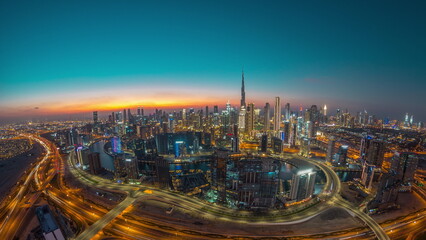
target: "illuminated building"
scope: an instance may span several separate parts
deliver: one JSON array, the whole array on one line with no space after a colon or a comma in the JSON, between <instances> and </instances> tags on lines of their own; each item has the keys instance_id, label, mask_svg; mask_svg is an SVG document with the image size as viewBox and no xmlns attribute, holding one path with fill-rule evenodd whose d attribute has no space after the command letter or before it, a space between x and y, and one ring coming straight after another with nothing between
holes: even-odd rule
<instances>
[{"instance_id":1,"label":"illuminated building","mask_svg":"<svg viewBox=\"0 0 426 240\"><path fill-rule=\"evenodd\" d=\"M369 164L374 165L380 168L382 165L384 159L385 149L385 145L383 141L373 139L371 136L367 136L363 138L362 138L361 142L360 153L360 157L361 159Z\"/></svg>"},{"instance_id":2,"label":"illuminated building","mask_svg":"<svg viewBox=\"0 0 426 240\"><path fill-rule=\"evenodd\" d=\"M76 146L80 145L80 141L78 132L77 132L76 128L72 127L69 132L66 136L67 136L67 141L68 145L71 145Z\"/></svg>"},{"instance_id":3,"label":"illuminated building","mask_svg":"<svg viewBox=\"0 0 426 240\"><path fill-rule=\"evenodd\" d=\"M155 138L157 149L158 154L165 154L167 155L172 154L178 157L184 154L195 154L199 152L201 140L201 132L179 132L177 133L170 133L156 134Z\"/></svg>"},{"instance_id":4,"label":"illuminated building","mask_svg":"<svg viewBox=\"0 0 426 240\"><path fill-rule=\"evenodd\" d=\"M245 132L249 134L251 134L254 129L255 116L254 105L253 103L250 103L247 108L245 124Z\"/></svg>"},{"instance_id":5,"label":"illuminated building","mask_svg":"<svg viewBox=\"0 0 426 240\"><path fill-rule=\"evenodd\" d=\"M324 117L327 117L327 107L328 106L324 105L323 112Z\"/></svg>"},{"instance_id":6,"label":"illuminated building","mask_svg":"<svg viewBox=\"0 0 426 240\"><path fill-rule=\"evenodd\" d=\"M240 110L239 114L238 123L239 129L243 131L245 130L246 122L246 111L245 107L241 107Z\"/></svg>"},{"instance_id":7,"label":"illuminated building","mask_svg":"<svg viewBox=\"0 0 426 240\"><path fill-rule=\"evenodd\" d=\"M334 164L335 166L339 166L341 167L346 166L347 162L348 145L341 145L338 150L338 151L334 156Z\"/></svg>"},{"instance_id":8,"label":"illuminated building","mask_svg":"<svg viewBox=\"0 0 426 240\"><path fill-rule=\"evenodd\" d=\"M122 151L121 141L119 137L116 136L112 138L111 142L112 152L115 153L121 153Z\"/></svg>"},{"instance_id":9,"label":"illuminated building","mask_svg":"<svg viewBox=\"0 0 426 240\"><path fill-rule=\"evenodd\" d=\"M87 148L81 146L76 149L77 159L77 163L85 169L86 169L89 164L89 156L90 150Z\"/></svg>"},{"instance_id":10,"label":"illuminated building","mask_svg":"<svg viewBox=\"0 0 426 240\"><path fill-rule=\"evenodd\" d=\"M313 138L315 137L314 132L314 126L312 121L306 121L305 126L307 138Z\"/></svg>"},{"instance_id":11,"label":"illuminated building","mask_svg":"<svg viewBox=\"0 0 426 240\"><path fill-rule=\"evenodd\" d=\"M305 137L301 139L300 151L299 153L300 155L305 157L309 157L310 151L310 142L309 138L308 138Z\"/></svg>"},{"instance_id":12,"label":"illuminated building","mask_svg":"<svg viewBox=\"0 0 426 240\"><path fill-rule=\"evenodd\" d=\"M278 97L275 98L274 115L274 124L273 129L275 133L276 135L280 129L281 117L281 111L280 98Z\"/></svg>"},{"instance_id":13,"label":"illuminated building","mask_svg":"<svg viewBox=\"0 0 426 240\"><path fill-rule=\"evenodd\" d=\"M244 71L242 71L242 79L241 94L241 102L240 107L246 107L245 96L245 92L244 77Z\"/></svg>"},{"instance_id":14,"label":"illuminated building","mask_svg":"<svg viewBox=\"0 0 426 240\"><path fill-rule=\"evenodd\" d=\"M291 188L290 199L297 201L300 201L313 196L314 190L316 174L312 169L307 169L309 170L300 170L295 174L293 175L291 183Z\"/></svg>"},{"instance_id":15,"label":"illuminated building","mask_svg":"<svg viewBox=\"0 0 426 240\"><path fill-rule=\"evenodd\" d=\"M286 120L284 123L283 135L282 139L284 143L285 144L289 144L290 142L290 128L291 128L289 120Z\"/></svg>"},{"instance_id":16,"label":"illuminated building","mask_svg":"<svg viewBox=\"0 0 426 240\"><path fill-rule=\"evenodd\" d=\"M274 159L243 159L238 161L239 181L237 192L238 192L238 202L240 208L270 208L274 206L277 198L278 188L278 179L279 165Z\"/></svg>"},{"instance_id":17,"label":"illuminated building","mask_svg":"<svg viewBox=\"0 0 426 240\"><path fill-rule=\"evenodd\" d=\"M138 179L139 175L137 159L132 152L122 152L122 153L116 154L114 155L114 159L115 179L121 181L125 181Z\"/></svg>"}]
</instances>

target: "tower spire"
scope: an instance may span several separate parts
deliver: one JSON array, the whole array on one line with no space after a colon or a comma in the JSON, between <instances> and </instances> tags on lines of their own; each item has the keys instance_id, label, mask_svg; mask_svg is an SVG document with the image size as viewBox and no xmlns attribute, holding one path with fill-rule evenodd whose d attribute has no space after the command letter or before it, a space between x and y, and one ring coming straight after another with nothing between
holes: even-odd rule
<instances>
[{"instance_id":1,"label":"tower spire","mask_svg":"<svg viewBox=\"0 0 426 240\"><path fill-rule=\"evenodd\" d=\"M244 107L242 106L246 107L245 96L245 91L244 76L244 66L242 69L242 80L241 95L241 107Z\"/></svg>"}]
</instances>

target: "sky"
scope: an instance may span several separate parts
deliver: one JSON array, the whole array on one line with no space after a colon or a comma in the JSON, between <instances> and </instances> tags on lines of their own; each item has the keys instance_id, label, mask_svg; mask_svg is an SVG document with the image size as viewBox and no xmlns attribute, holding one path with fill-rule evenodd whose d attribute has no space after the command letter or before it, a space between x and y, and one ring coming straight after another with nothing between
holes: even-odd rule
<instances>
[{"instance_id":1,"label":"sky","mask_svg":"<svg viewBox=\"0 0 426 240\"><path fill-rule=\"evenodd\" d=\"M247 102L254 102L259 109L267 102L273 104L275 95L281 97L283 106L288 101L293 109L326 104L331 114L336 108L347 109L354 113L365 109L379 117L389 117L401 120L407 111L416 121L426 121L426 1L420 1L162 1L8 1L0 0L0 120L27 117L69 115L142 106L148 110L154 108L177 108L193 106L218 105L223 108L228 100L235 106L239 105L242 67L245 73Z\"/></svg>"}]
</instances>

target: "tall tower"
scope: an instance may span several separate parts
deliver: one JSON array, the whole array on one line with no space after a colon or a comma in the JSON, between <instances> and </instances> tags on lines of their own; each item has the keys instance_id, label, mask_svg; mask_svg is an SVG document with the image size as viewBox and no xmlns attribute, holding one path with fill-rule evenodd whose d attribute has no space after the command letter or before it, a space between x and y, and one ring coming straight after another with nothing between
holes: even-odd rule
<instances>
[{"instance_id":1,"label":"tall tower","mask_svg":"<svg viewBox=\"0 0 426 240\"><path fill-rule=\"evenodd\" d=\"M244 71L242 71L242 80L241 95L241 107L244 107L242 106L246 107L245 96L245 91L244 76Z\"/></svg>"},{"instance_id":2,"label":"tall tower","mask_svg":"<svg viewBox=\"0 0 426 240\"><path fill-rule=\"evenodd\" d=\"M254 126L254 120L255 122L254 113L254 104L252 103L250 103L247 108L245 124L245 129L246 133L251 133L252 130L253 132Z\"/></svg>"},{"instance_id":3,"label":"tall tower","mask_svg":"<svg viewBox=\"0 0 426 240\"><path fill-rule=\"evenodd\" d=\"M98 112L97 111L93 111L93 119L95 126L98 122Z\"/></svg>"},{"instance_id":4,"label":"tall tower","mask_svg":"<svg viewBox=\"0 0 426 240\"><path fill-rule=\"evenodd\" d=\"M274 127L273 129L277 134L280 129L281 115L280 97L276 97L275 99L274 114Z\"/></svg>"},{"instance_id":5,"label":"tall tower","mask_svg":"<svg viewBox=\"0 0 426 240\"><path fill-rule=\"evenodd\" d=\"M265 132L270 130L270 104L268 103L267 102L264 108L264 130Z\"/></svg>"}]
</instances>

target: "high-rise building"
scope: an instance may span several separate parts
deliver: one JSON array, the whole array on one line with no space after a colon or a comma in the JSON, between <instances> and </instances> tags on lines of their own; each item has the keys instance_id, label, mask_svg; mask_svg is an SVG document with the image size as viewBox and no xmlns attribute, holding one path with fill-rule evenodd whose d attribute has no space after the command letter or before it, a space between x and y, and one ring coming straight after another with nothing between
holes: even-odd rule
<instances>
[{"instance_id":1,"label":"high-rise building","mask_svg":"<svg viewBox=\"0 0 426 240\"><path fill-rule=\"evenodd\" d=\"M264 111L264 130L265 132L270 130L270 105L268 102L265 104Z\"/></svg>"},{"instance_id":2,"label":"high-rise building","mask_svg":"<svg viewBox=\"0 0 426 240\"><path fill-rule=\"evenodd\" d=\"M100 156L99 152L93 152L88 155L89 164L90 172L91 174L95 174L95 175L100 173L101 169Z\"/></svg>"},{"instance_id":3,"label":"high-rise building","mask_svg":"<svg viewBox=\"0 0 426 240\"><path fill-rule=\"evenodd\" d=\"M255 114L254 104L252 103L250 103L247 108L246 116L245 127L245 132L249 134L254 130Z\"/></svg>"},{"instance_id":4,"label":"high-rise building","mask_svg":"<svg viewBox=\"0 0 426 240\"><path fill-rule=\"evenodd\" d=\"M77 159L77 163L85 169L88 167L89 163L89 158L88 156L90 152L89 148L80 146L76 150Z\"/></svg>"},{"instance_id":5,"label":"high-rise building","mask_svg":"<svg viewBox=\"0 0 426 240\"><path fill-rule=\"evenodd\" d=\"M391 161L391 171L394 171L396 175L395 178L400 181L403 185L404 184L410 183L414 181L414 176L418 163L418 155L412 152L395 152L393 157Z\"/></svg>"},{"instance_id":6,"label":"high-rise building","mask_svg":"<svg viewBox=\"0 0 426 240\"><path fill-rule=\"evenodd\" d=\"M273 207L275 204L278 191L278 179L279 165L272 159L243 159L238 162L239 177L238 192L238 201L242 207Z\"/></svg>"},{"instance_id":7,"label":"high-rise building","mask_svg":"<svg viewBox=\"0 0 426 240\"><path fill-rule=\"evenodd\" d=\"M334 137L332 135L329 139L327 150L326 161L330 163L332 162L335 150L335 142L336 142Z\"/></svg>"},{"instance_id":8,"label":"high-rise building","mask_svg":"<svg viewBox=\"0 0 426 240\"><path fill-rule=\"evenodd\" d=\"M132 121L132 116L130 110L131 109L127 109L127 121L130 122Z\"/></svg>"},{"instance_id":9,"label":"high-rise building","mask_svg":"<svg viewBox=\"0 0 426 240\"><path fill-rule=\"evenodd\" d=\"M275 134L279 134L278 133L280 129L281 117L281 112L280 97L276 97L275 99L274 114L274 126L273 130L275 131Z\"/></svg>"},{"instance_id":10,"label":"high-rise building","mask_svg":"<svg viewBox=\"0 0 426 240\"><path fill-rule=\"evenodd\" d=\"M290 103L286 103L285 108L285 119L288 120L290 119Z\"/></svg>"},{"instance_id":11,"label":"high-rise building","mask_svg":"<svg viewBox=\"0 0 426 240\"><path fill-rule=\"evenodd\" d=\"M97 111L93 111L93 119L95 126L98 122L98 112Z\"/></svg>"},{"instance_id":12,"label":"high-rise building","mask_svg":"<svg viewBox=\"0 0 426 240\"><path fill-rule=\"evenodd\" d=\"M244 107L242 106L246 107L245 96L245 90L244 75L244 71L242 71L242 80L241 95L241 102L240 107Z\"/></svg>"},{"instance_id":13,"label":"high-rise building","mask_svg":"<svg viewBox=\"0 0 426 240\"><path fill-rule=\"evenodd\" d=\"M300 150L299 153L300 155L305 157L309 157L310 153L310 139L305 137L304 136L301 140Z\"/></svg>"},{"instance_id":14,"label":"high-rise building","mask_svg":"<svg viewBox=\"0 0 426 240\"><path fill-rule=\"evenodd\" d=\"M266 135L262 135L261 142L261 152L267 152L268 138L268 136Z\"/></svg>"},{"instance_id":15,"label":"high-rise building","mask_svg":"<svg viewBox=\"0 0 426 240\"><path fill-rule=\"evenodd\" d=\"M374 165L380 168L382 165L384 159L385 149L385 143L382 141L374 139L370 136L367 136L361 139L360 156L361 160L373 165Z\"/></svg>"},{"instance_id":16,"label":"high-rise building","mask_svg":"<svg viewBox=\"0 0 426 240\"><path fill-rule=\"evenodd\" d=\"M127 118L126 109L123 109L123 120L122 118L123 122L127 122Z\"/></svg>"},{"instance_id":17,"label":"high-rise building","mask_svg":"<svg viewBox=\"0 0 426 240\"><path fill-rule=\"evenodd\" d=\"M116 136L112 138L111 142L112 152L115 153L121 153L122 151L121 145L121 141L119 137Z\"/></svg>"},{"instance_id":18,"label":"high-rise building","mask_svg":"<svg viewBox=\"0 0 426 240\"><path fill-rule=\"evenodd\" d=\"M283 142L280 138L276 137L272 137L271 142L272 148L274 152L274 153L279 154L283 152Z\"/></svg>"},{"instance_id":19,"label":"high-rise building","mask_svg":"<svg viewBox=\"0 0 426 240\"><path fill-rule=\"evenodd\" d=\"M158 156L155 159L155 164L156 180L156 184L161 188L168 188L170 185L171 180L170 173L169 174L170 167L169 163L164 157Z\"/></svg>"},{"instance_id":20,"label":"high-rise building","mask_svg":"<svg viewBox=\"0 0 426 240\"><path fill-rule=\"evenodd\" d=\"M227 164L227 161L229 157L230 151L225 149L217 149L219 150L215 150L213 160L213 167L214 165L213 172L213 184L216 186L218 194L218 202L221 203L226 203L227 192L226 189Z\"/></svg>"},{"instance_id":21,"label":"high-rise building","mask_svg":"<svg viewBox=\"0 0 426 240\"><path fill-rule=\"evenodd\" d=\"M286 120L284 123L284 128L282 133L283 137L282 137L284 144L289 144L290 142L290 135L291 125L289 120Z\"/></svg>"},{"instance_id":22,"label":"high-rise building","mask_svg":"<svg viewBox=\"0 0 426 240\"><path fill-rule=\"evenodd\" d=\"M398 185L393 172L385 173L380 178L376 196L367 206L371 214L377 211L396 206L396 202L398 197L399 185Z\"/></svg>"},{"instance_id":23,"label":"high-rise building","mask_svg":"<svg viewBox=\"0 0 426 240\"><path fill-rule=\"evenodd\" d=\"M299 201L312 197L314 190L316 174L312 169L307 169L309 170L300 170L295 174L293 175L291 185L291 190L290 197L292 200Z\"/></svg>"},{"instance_id":24,"label":"high-rise building","mask_svg":"<svg viewBox=\"0 0 426 240\"><path fill-rule=\"evenodd\" d=\"M339 166L341 167L346 166L347 162L348 145L341 145L338 150L338 151L334 156L334 164L335 166Z\"/></svg>"},{"instance_id":25,"label":"high-rise building","mask_svg":"<svg viewBox=\"0 0 426 240\"><path fill-rule=\"evenodd\" d=\"M372 184L376 167L376 166L367 162L364 162L363 165L362 173L361 178L361 182L366 188L370 189L372 188Z\"/></svg>"}]
</instances>

